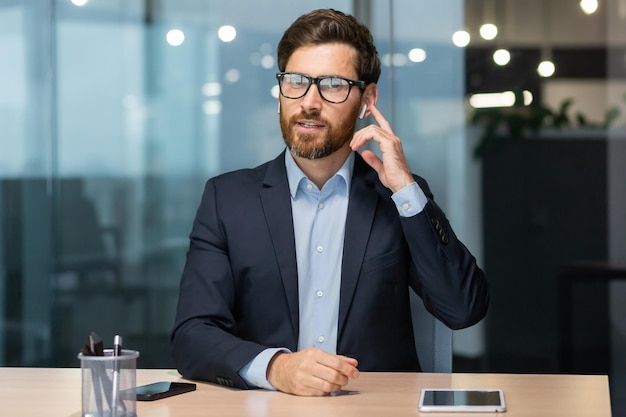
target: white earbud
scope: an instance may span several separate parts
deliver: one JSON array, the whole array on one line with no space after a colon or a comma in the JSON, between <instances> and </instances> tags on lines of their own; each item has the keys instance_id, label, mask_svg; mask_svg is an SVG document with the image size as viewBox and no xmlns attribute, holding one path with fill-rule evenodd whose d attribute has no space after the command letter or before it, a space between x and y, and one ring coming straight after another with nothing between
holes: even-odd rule
<instances>
[{"instance_id":1,"label":"white earbud","mask_svg":"<svg viewBox=\"0 0 626 417\"><path fill-rule=\"evenodd\" d=\"M280 114L280 99L278 102L277 113Z\"/></svg>"},{"instance_id":2,"label":"white earbud","mask_svg":"<svg viewBox=\"0 0 626 417\"><path fill-rule=\"evenodd\" d=\"M367 106L368 105L364 104L363 105L360 112L358 117L359 119L363 119L366 111L367 110Z\"/></svg>"}]
</instances>

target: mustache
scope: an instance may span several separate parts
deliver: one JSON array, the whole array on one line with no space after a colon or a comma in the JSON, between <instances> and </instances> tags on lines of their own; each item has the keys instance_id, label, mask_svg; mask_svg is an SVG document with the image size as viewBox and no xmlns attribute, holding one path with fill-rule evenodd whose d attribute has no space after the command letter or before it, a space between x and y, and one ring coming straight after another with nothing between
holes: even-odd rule
<instances>
[{"instance_id":1,"label":"mustache","mask_svg":"<svg viewBox=\"0 0 626 417\"><path fill-rule=\"evenodd\" d=\"M306 119L319 122L325 122L325 120L324 119L320 117L320 113L318 112L306 112L304 111L294 116L290 119L294 122L300 119Z\"/></svg>"}]
</instances>

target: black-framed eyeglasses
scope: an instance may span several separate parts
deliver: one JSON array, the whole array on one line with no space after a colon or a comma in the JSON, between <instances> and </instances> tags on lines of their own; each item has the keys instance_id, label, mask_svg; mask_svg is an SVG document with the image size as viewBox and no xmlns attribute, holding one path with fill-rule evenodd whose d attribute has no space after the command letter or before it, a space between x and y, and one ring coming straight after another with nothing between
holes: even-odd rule
<instances>
[{"instance_id":1,"label":"black-framed eyeglasses","mask_svg":"<svg viewBox=\"0 0 626 417\"><path fill-rule=\"evenodd\" d=\"M313 77L299 73L283 72L275 74L279 84L280 93L284 97L290 99L297 99L306 95L313 83L316 84L321 97L328 102L337 104L345 102L348 98L352 87L355 86L362 90L366 84L364 81L357 81L335 76Z\"/></svg>"}]
</instances>

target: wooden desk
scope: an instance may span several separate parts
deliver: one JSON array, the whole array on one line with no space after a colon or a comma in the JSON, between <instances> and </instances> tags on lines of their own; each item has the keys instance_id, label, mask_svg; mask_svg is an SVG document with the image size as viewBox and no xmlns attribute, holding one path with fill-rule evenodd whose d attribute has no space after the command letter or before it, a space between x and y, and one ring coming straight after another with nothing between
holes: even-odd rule
<instances>
[{"instance_id":1,"label":"wooden desk","mask_svg":"<svg viewBox=\"0 0 626 417\"><path fill-rule=\"evenodd\" d=\"M196 391L152 402L137 402L138 417L200 416L207 417L253 416L258 417L349 417L388 416L393 417L427 415L434 417L457 417L468 414L418 413L417 406L420 389L424 387L455 388L504 388L508 409L504 417L540 416L580 417L611 417L608 376L589 375L461 374L393 373L362 373L359 379L350 382L344 395L316 398L298 397L276 392L257 390L243 391L200 382ZM19 416L81 416L80 368L0 368L0 406L4 415ZM165 380L176 381L180 379L177 372L170 370L151 370L137 371L137 381L139 385ZM471 413L471 417L493 417L498 414Z\"/></svg>"}]
</instances>

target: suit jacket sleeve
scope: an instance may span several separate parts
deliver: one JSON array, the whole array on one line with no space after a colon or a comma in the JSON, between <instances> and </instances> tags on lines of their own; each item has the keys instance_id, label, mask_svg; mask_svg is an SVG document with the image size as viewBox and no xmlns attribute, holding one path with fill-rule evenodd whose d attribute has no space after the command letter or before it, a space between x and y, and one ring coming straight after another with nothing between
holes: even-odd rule
<instances>
[{"instance_id":1,"label":"suit jacket sleeve","mask_svg":"<svg viewBox=\"0 0 626 417\"><path fill-rule=\"evenodd\" d=\"M489 302L489 287L483 272L477 265L475 258L454 233L445 214L435 202L426 181L419 177L415 178L428 198L428 202L422 212L414 216L401 219L401 223L416 270L416 275L411 281L411 285L422 299L427 310L450 328L455 329L465 328L477 323L485 316Z\"/></svg>"},{"instance_id":2,"label":"suit jacket sleeve","mask_svg":"<svg viewBox=\"0 0 626 417\"><path fill-rule=\"evenodd\" d=\"M190 245L184 270L181 278L179 300L171 344L173 359L178 369L185 378L206 380L223 385L241 388L249 388L237 371L267 347L238 337L238 323L234 316L236 287L231 267L225 233L218 214L215 181L208 180L200 206L197 212L190 238Z\"/></svg>"}]
</instances>

